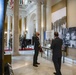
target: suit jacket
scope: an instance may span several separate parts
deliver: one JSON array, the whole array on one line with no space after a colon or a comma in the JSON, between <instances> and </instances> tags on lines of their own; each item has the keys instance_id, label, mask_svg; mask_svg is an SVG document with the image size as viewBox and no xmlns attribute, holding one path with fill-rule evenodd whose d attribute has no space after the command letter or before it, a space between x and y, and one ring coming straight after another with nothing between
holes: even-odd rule
<instances>
[{"instance_id":1,"label":"suit jacket","mask_svg":"<svg viewBox=\"0 0 76 75\"><path fill-rule=\"evenodd\" d=\"M61 39L58 37L52 40L51 48L53 51L53 57L61 57L62 55L62 49L61 51L62 47L63 42L62 39Z\"/></svg>"},{"instance_id":2,"label":"suit jacket","mask_svg":"<svg viewBox=\"0 0 76 75\"><path fill-rule=\"evenodd\" d=\"M35 36L34 35L33 41L34 39L34 49L38 51L43 52L41 45L40 47L39 37Z\"/></svg>"},{"instance_id":3,"label":"suit jacket","mask_svg":"<svg viewBox=\"0 0 76 75\"><path fill-rule=\"evenodd\" d=\"M34 41L35 35L33 35L32 38L32 45L34 45Z\"/></svg>"},{"instance_id":4,"label":"suit jacket","mask_svg":"<svg viewBox=\"0 0 76 75\"><path fill-rule=\"evenodd\" d=\"M34 38L34 48L35 50L39 50L40 46L39 48L40 44L39 39L36 35Z\"/></svg>"}]
</instances>

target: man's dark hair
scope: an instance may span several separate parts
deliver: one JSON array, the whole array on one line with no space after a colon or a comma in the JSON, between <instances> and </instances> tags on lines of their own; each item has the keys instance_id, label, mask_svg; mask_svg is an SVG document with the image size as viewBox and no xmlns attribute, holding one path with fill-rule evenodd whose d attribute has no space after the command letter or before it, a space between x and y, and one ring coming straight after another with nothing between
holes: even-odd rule
<instances>
[{"instance_id":1,"label":"man's dark hair","mask_svg":"<svg viewBox=\"0 0 76 75\"><path fill-rule=\"evenodd\" d=\"M59 36L58 32L54 32L54 36L58 37Z\"/></svg>"}]
</instances>

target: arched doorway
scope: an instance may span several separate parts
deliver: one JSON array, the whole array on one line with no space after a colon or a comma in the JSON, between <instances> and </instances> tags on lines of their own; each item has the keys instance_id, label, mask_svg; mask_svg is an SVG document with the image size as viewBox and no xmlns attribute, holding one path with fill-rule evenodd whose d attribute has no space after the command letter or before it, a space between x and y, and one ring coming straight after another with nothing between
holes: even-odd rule
<instances>
[{"instance_id":1,"label":"arched doorway","mask_svg":"<svg viewBox=\"0 0 76 75\"><path fill-rule=\"evenodd\" d=\"M29 28L30 38L31 39L36 30L36 15L37 14L33 13L30 18L30 24Z\"/></svg>"}]
</instances>

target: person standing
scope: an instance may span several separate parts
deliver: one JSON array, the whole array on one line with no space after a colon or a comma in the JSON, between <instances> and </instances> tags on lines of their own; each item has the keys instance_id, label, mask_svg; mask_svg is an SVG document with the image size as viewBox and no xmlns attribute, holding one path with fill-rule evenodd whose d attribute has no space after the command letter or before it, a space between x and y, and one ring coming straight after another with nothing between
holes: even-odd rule
<instances>
[{"instance_id":1,"label":"person standing","mask_svg":"<svg viewBox=\"0 0 76 75\"><path fill-rule=\"evenodd\" d=\"M38 65L41 64L37 62L38 58L38 56L41 46L40 47L39 36L40 35L39 32L36 32L36 35L34 37L34 51L35 49L33 59L33 65L34 67L38 67Z\"/></svg>"},{"instance_id":2,"label":"person standing","mask_svg":"<svg viewBox=\"0 0 76 75\"><path fill-rule=\"evenodd\" d=\"M9 41L9 49L12 49L12 36L11 34Z\"/></svg>"},{"instance_id":3,"label":"person standing","mask_svg":"<svg viewBox=\"0 0 76 75\"><path fill-rule=\"evenodd\" d=\"M52 40L51 47L52 51L53 49L53 54L52 58L56 72L53 73L56 75L62 75L61 72L61 62L62 52L61 48L62 50L62 46L63 42L62 39L59 38L58 36L59 36L58 32L54 32L54 37L56 37Z\"/></svg>"}]
</instances>

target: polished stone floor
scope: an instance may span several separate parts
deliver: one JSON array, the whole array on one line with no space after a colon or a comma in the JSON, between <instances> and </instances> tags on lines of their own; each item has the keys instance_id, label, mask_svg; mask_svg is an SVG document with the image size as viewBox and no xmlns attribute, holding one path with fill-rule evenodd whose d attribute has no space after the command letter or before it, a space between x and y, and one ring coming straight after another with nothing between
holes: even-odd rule
<instances>
[{"instance_id":1,"label":"polished stone floor","mask_svg":"<svg viewBox=\"0 0 76 75\"><path fill-rule=\"evenodd\" d=\"M33 53L29 54L31 53L17 56L13 56L12 59L12 66L14 73L14 75L53 75L54 69L54 67L52 61L50 61L45 59L39 55L38 60L38 62L42 63L37 67L33 67L32 63L33 61ZM61 69L62 75L76 75L76 65L72 64L64 63L62 63L62 68Z\"/></svg>"}]
</instances>

